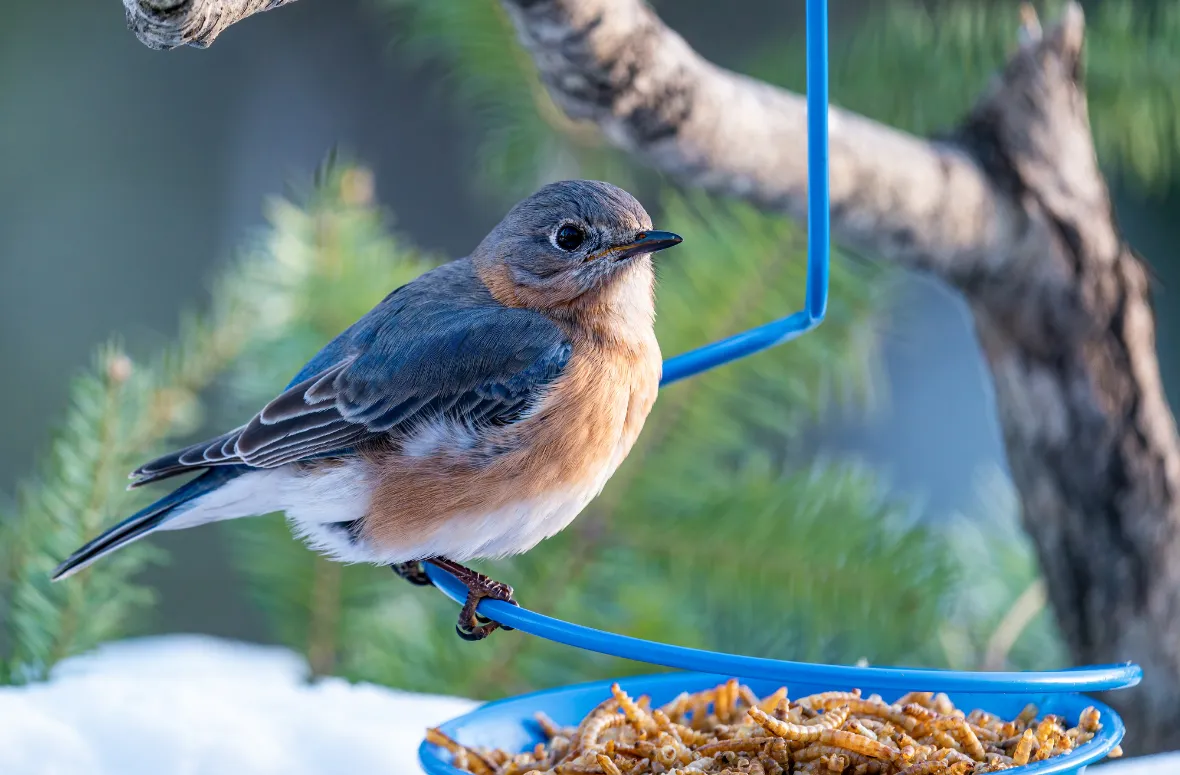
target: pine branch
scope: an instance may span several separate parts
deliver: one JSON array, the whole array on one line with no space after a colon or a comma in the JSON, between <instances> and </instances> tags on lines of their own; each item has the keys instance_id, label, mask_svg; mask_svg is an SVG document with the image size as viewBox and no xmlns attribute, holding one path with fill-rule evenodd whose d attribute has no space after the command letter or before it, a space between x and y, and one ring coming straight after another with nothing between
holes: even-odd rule
<instances>
[{"instance_id":1,"label":"pine branch","mask_svg":"<svg viewBox=\"0 0 1180 775\"><path fill-rule=\"evenodd\" d=\"M64 427L39 475L21 484L16 510L2 521L10 582L6 590L9 680L41 679L56 662L126 632L154 599L150 591L131 582L145 564L162 559L161 553L146 544L129 547L66 582L52 585L48 575L63 557L111 523L144 503L144 494L125 492L126 472L162 443L189 428L191 391L217 374L216 367L204 372L204 380L175 381L169 368L138 367L115 347L102 350L94 369L76 381ZM184 364L189 354L210 368L213 355L202 346L213 342L214 337L187 342L193 349L173 352L169 365ZM179 373L192 370L180 365Z\"/></svg>"},{"instance_id":2,"label":"pine branch","mask_svg":"<svg viewBox=\"0 0 1180 775\"><path fill-rule=\"evenodd\" d=\"M79 518L79 525L83 536L95 535L102 529L104 518L103 510L110 496L106 491L109 483L116 474L111 468L112 456L102 453L117 447L116 432L122 388L131 374L132 365L129 359L116 353L106 359L101 404L96 432L99 453L93 461L93 471L89 477L95 485L91 488ZM89 574L82 574L77 582L67 587L65 604L61 611L59 632L49 657L48 664L54 664L69 655L78 633Z\"/></svg>"},{"instance_id":3,"label":"pine branch","mask_svg":"<svg viewBox=\"0 0 1180 775\"><path fill-rule=\"evenodd\" d=\"M8 680L33 680L43 677L57 661L129 632L151 604L154 594L132 581L147 563L162 561L163 554L146 542L128 547L62 583L49 583L49 574L62 558L116 520L145 504L151 494L125 491L127 471L168 444L193 431L201 420L198 394L216 380L256 337L273 334L273 326L298 315L298 309L279 310L271 303L283 277L266 254L245 255L224 271L216 285L214 305L206 315L184 318L175 344L146 364L136 365L116 347L101 349L95 367L76 381L62 429L39 473L20 485L16 505L0 522L6 583L3 589L7 655L5 673Z\"/></svg>"}]
</instances>

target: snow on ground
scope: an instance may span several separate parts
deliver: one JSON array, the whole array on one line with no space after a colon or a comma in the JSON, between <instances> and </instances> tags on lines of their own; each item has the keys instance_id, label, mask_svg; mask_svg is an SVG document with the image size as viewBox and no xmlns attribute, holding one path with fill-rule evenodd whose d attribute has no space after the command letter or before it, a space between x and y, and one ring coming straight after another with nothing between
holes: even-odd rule
<instances>
[{"instance_id":1,"label":"snow on ground","mask_svg":"<svg viewBox=\"0 0 1180 775\"><path fill-rule=\"evenodd\" d=\"M304 661L289 651L195 636L170 636L110 644L94 653L63 662L46 683L17 688L0 688L0 772L4 775L319 775L326 773L363 773L367 775L418 775L416 750L426 727L465 713L476 704L468 700L403 693L331 678L308 685Z\"/></svg>"},{"instance_id":2,"label":"snow on ground","mask_svg":"<svg viewBox=\"0 0 1180 775\"><path fill-rule=\"evenodd\" d=\"M476 705L468 700L406 693L330 678L308 685L304 661L289 651L198 636L168 636L113 644L60 664L49 682L18 688L0 688L0 775L334 775L341 772L368 775L420 775L415 752L426 727L465 713ZM1180 753L1108 763L1094 768L1095 775L1180 775Z\"/></svg>"},{"instance_id":3,"label":"snow on ground","mask_svg":"<svg viewBox=\"0 0 1180 775\"><path fill-rule=\"evenodd\" d=\"M1095 775L1180 775L1180 753L1169 753L1150 756L1122 760L1111 760L1108 764L1096 765L1087 770L1087 775L1091 772Z\"/></svg>"}]
</instances>

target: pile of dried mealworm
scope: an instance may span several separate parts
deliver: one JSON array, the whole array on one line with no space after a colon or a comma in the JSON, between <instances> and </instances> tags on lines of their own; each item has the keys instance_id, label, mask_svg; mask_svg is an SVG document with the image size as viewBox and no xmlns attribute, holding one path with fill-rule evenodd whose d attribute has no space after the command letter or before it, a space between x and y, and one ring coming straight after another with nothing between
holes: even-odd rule
<instances>
[{"instance_id":1,"label":"pile of dried mealworm","mask_svg":"<svg viewBox=\"0 0 1180 775\"><path fill-rule=\"evenodd\" d=\"M977 709L965 715L943 694L911 692L890 705L877 696L862 697L860 692L825 692L790 701L785 687L762 699L734 679L713 689L682 695L660 709L652 710L647 697L632 699L615 684L609 697L574 727L562 728L540 714L536 720L548 741L523 754L467 748L433 728L426 739L452 753L452 766L474 775L661 775L781 775L785 773L880 775L964 775L1002 770L1064 754L1089 741L1101 727L1098 710L1087 707L1076 726L1068 729L1064 719L1049 714L1039 719L1037 708L1031 704L1014 720L1006 721Z\"/></svg>"}]
</instances>

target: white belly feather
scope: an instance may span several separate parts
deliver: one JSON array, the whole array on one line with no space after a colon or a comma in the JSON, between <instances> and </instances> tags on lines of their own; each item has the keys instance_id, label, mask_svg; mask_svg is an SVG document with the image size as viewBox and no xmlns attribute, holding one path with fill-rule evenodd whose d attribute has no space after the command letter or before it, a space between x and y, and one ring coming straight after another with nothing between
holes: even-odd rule
<instances>
[{"instance_id":1,"label":"white belly feather","mask_svg":"<svg viewBox=\"0 0 1180 775\"><path fill-rule=\"evenodd\" d=\"M229 481L218 488L179 507L171 518L161 525L161 530L180 530L211 522L282 512L295 524L323 525L354 520L368 513L374 478L369 464L359 460L307 470L293 466L251 471Z\"/></svg>"},{"instance_id":2,"label":"white belly feather","mask_svg":"<svg viewBox=\"0 0 1180 775\"><path fill-rule=\"evenodd\" d=\"M284 512L293 532L313 549L341 562L388 564L441 556L460 562L481 558L499 558L521 553L564 529L601 491L625 455L623 449L603 464L595 477L578 487L556 490L485 513L457 515L443 523L418 545L391 549L375 546L348 532L345 524L368 515L376 473L371 464L361 459L315 468L284 467L248 472L181 507L159 528L165 530L185 529L210 522Z\"/></svg>"}]
</instances>

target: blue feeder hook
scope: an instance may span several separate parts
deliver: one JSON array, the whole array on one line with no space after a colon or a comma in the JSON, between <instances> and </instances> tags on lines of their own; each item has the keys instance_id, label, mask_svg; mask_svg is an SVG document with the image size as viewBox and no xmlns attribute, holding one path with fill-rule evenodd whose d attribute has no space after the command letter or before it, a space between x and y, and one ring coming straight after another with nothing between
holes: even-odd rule
<instances>
[{"instance_id":1,"label":"blue feeder hook","mask_svg":"<svg viewBox=\"0 0 1180 775\"><path fill-rule=\"evenodd\" d=\"M806 43L808 187L808 254L805 308L791 315L665 360L661 387L674 382L789 341L817 327L824 319L828 303L830 245L828 102L829 98L828 65L827 0L806 0Z\"/></svg>"}]
</instances>

